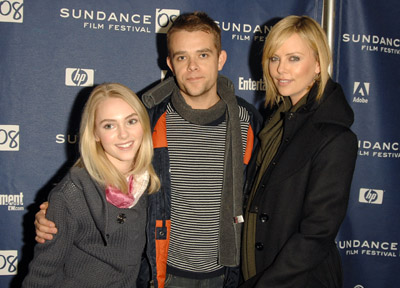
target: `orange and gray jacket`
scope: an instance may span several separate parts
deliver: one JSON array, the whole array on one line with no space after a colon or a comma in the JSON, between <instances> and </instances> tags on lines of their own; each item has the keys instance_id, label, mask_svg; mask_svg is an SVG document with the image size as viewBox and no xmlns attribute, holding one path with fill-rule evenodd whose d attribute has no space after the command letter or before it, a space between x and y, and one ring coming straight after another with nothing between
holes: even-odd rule
<instances>
[{"instance_id":1,"label":"orange and gray jacket","mask_svg":"<svg viewBox=\"0 0 400 288\"><path fill-rule=\"evenodd\" d=\"M226 77L219 75L217 84L219 97L227 104L228 127L235 127L227 130L227 139L232 139L226 154L232 155L228 167L224 168L224 177L228 177L229 181L224 180L224 187L222 192L221 219L219 247L219 264L226 267L236 269L240 263L241 221L237 221L243 215L243 186L246 169L256 145L256 136L261 126L261 117L258 111L242 98L235 96L232 82ZM142 99L149 112L152 131L154 151L153 166L161 180L162 186L159 192L149 196L147 239L147 255L151 268L151 277L154 282L154 287L163 288L166 275L171 220L171 184L166 122L166 110L174 93L179 93L179 89L175 83L175 79L171 77L158 85L143 95ZM247 121L247 141L242 144L242 139L240 132L241 121ZM239 107L244 108L248 117L244 120L239 118ZM234 283L237 279L226 279L227 283ZM242 146L246 146L244 155ZM230 273L237 275L233 278L238 278L238 273Z\"/></svg>"}]
</instances>

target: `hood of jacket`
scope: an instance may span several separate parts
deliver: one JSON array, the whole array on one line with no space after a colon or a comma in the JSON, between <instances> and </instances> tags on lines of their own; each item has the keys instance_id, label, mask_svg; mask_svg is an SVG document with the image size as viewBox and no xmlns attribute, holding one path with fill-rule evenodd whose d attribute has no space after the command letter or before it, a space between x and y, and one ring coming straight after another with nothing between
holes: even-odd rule
<instances>
[{"instance_id":1,"label":"hood of jacket","mask_svg":"<svg viewBox=\"0 0 400 288\"><path fill-rule=\"evenodd\" d=\"M347 101L341 86L337 83L329 79L327 83L322 97L320 101L316 101L315 98L317 93L318 85L314 85L310 92L308 97L307 102L304 106L303 109L307 111L311 111L316 110L312 121L316 124L334 124L342 126L349 128L353 124L354 120L354 113Z\"/></svg>"}]
</instances>

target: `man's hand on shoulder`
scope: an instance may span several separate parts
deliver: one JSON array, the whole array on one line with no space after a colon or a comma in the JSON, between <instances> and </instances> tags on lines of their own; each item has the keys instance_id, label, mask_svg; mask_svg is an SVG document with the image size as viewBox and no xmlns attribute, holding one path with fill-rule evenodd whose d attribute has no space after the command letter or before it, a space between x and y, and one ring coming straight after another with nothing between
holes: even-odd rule
<instances>
[{"instance_id":1,"label":"man's hand on shoulder","mask_svg":"<svg viewBox=\"0 0 400 288\"><path fill-rule=\"evenodd\" d=\"M34 224L36 229L36 235L35 240L39 243L45 243L46 240L52 240L53 238L53 234L57 234L57 229L54 222L50 221L51 220L46 219L46 214L48 206L48 202L45 202L40 205L41 210L36 213L35 218Z\"/></svg>"}]
</instances>

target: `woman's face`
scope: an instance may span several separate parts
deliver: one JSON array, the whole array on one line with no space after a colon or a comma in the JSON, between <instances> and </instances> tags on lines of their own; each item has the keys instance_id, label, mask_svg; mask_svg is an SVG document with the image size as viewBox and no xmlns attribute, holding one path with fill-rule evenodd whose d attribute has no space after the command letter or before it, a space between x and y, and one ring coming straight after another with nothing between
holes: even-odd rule
<instances>
[{"instance_id":1,"label":"woman's face","mask_svg":"<svg viewBox=\"0 0 400 288\"><path fill-rule=\"evenodd\" d=\"M136 154L139 149L143 139L143 129L136 111L127 103L123 99L110 97L99 104L96 111L95 128L94 132L96 141L101 143L106 155L110 161L120 172L124 174L130 171L133 162Z\"/></svg>"},{"instance_id":2,"label":"woman's face","mask_svg":"<svg viewBox=\"0 0 400 288\"><path fill-rule=\"evenodd\" d=\"M314 52L300 36L296 32L280 46L269 60L269 67L270 75L273 80L280 95L290 97L293 105L295 105L303 96L307 94L313 83L316 75L320 72L320 66L316 59Z\"/></svg>"}]
</instances>

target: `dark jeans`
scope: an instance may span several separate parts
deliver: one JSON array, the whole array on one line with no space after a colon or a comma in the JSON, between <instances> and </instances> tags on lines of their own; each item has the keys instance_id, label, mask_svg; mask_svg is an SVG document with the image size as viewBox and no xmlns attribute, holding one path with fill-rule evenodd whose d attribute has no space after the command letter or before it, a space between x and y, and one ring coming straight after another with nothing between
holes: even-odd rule
<instances>
[{"instance_id":1,"label":"dark jeans","mask_svg":"<svg viewBox=\"0 0 400 288\"><path fill-rule=\"evenodd\" d=\"M165 288L222 288L224 283L224 275L221 275L213 278L201 279L197 279L185 278L176 276L169 274L167 274L165 284Z\"/></svg>"}]
</instances>

